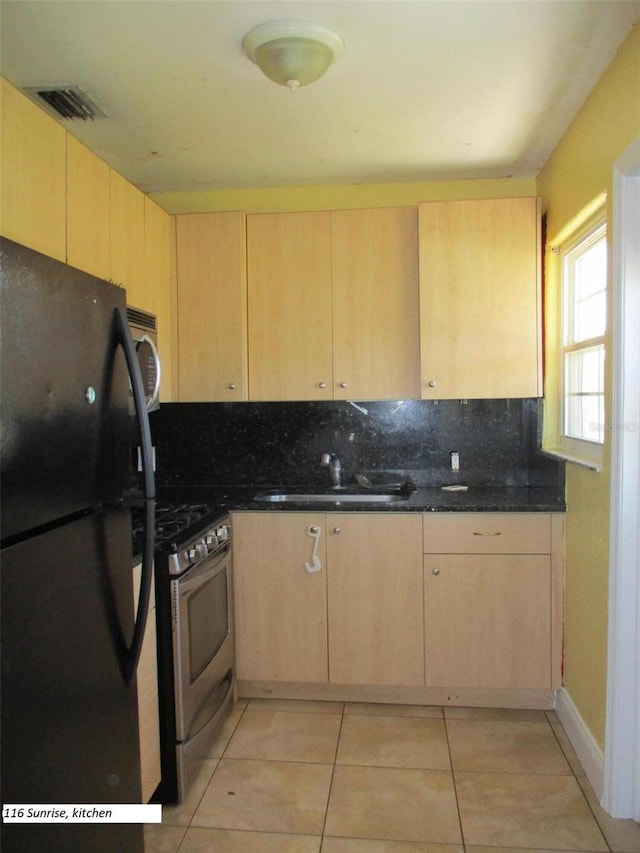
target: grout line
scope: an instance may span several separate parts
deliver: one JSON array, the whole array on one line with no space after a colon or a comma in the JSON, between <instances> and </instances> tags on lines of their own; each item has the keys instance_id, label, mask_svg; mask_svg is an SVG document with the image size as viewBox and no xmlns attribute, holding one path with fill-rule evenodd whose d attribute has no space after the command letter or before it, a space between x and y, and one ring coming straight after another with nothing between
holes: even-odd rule
<instances>
[{"instance_id":1,"label":"grout line","mask_svg":"<svg viewBox=\"0 0 640 853\"><path fill-rule=\"evenodd\" d=\"M342 710L340 724L334 755L330 782L328 791L324 818L320 836L320 844L319 853L321 852L324 845L325 831L328 817L328 813L330 804L336 767L337 757L340 746L340 742L344 723L346 706L346 702L344 702Z\"/></svg>"},{"instance_id":2,"label":"grout line","mask_svg":"<svg viewBox=\"0 0 640 853\"><path fill-rule=\"evenodd\" d=\"M451 748L448 729L447 718L443 710L443 720L449 757L451 774L458 817L462 847L465 852L467 848L464 831L457 788L456 776L454 770L453 758Z\"/></svg>"}]
</instances>

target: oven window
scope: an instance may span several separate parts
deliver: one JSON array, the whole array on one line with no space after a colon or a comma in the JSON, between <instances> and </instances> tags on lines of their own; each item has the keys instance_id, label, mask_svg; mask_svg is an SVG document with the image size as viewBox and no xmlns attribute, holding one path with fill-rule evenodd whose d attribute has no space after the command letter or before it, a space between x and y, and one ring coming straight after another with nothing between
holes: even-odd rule
<instances>
[{"instance_id":1,"label":"oven window","mask_svg":"<svg viewBox=\"0 0 640 853\"><path fill-rule=\"evenodd\" d=\"M229 633L228 604L227 568L225 568L204 584L188 598L188 614L190 661L190 684L195 681L216 654Z\"/></svg>"}]
</instances>

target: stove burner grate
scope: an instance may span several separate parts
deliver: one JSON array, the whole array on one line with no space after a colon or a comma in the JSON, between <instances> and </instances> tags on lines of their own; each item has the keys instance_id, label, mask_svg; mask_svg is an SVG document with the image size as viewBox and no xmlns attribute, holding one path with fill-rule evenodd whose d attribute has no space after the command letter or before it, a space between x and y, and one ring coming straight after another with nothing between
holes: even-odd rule
<instances>
[{"instance_id":1,"label":"stove burner grate","mask_svg":"<svg viewBox=\"0 0 640 853\"><path fill-rule=\"evenodd\" d=\"M164 543L172 540L210 512L210 507L206 504L185 504L157 503L155 512L156 516L155 535L157 543ZM135 508L132 512L132 530L134 547L141 542L144 531L144 521L142 511Z\"/></svg>"}]
</instances>

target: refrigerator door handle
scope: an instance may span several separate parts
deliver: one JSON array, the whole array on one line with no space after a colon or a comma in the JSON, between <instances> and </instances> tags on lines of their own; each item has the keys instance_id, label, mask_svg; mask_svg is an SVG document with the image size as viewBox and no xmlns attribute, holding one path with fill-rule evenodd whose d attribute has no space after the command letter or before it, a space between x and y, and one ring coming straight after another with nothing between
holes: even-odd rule
<instances>
[{"instance_id":1,"label":"refrigerator door handle","mask_svg":"<svg viewBox=\"0 0 640 853\"><path fill-rule=\"evenodd\" d=\"M153 570L155 515L155 482L153 470L151 435L144 388L134 343L130 335L125 310L118 307L115 312L118 343L123 349L130 377L140 435L144 483L145 513L144 540L139 598L131 645L127 652L124 670L126 682L131 683L135 677L145 632Z\"/></svg>"}]
</instances>

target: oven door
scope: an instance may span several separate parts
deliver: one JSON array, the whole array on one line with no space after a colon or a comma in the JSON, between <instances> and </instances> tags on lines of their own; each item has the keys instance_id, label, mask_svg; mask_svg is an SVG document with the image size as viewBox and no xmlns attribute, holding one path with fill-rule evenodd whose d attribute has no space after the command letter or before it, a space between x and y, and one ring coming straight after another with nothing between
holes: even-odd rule
<instances>
[{"instance_id":1,"label":"oven door","mask_svg":"<svg viewBox=\"0 0 640 853\"><path fill-rule=\"evenodd\" d=\"M233 668L233 650L231 554L230 548L226 548L171 582L172 598L175 670L176 736L178 743L192 740L215 716L227 699L232 686Z\"/></svg>"}]
</instances>

